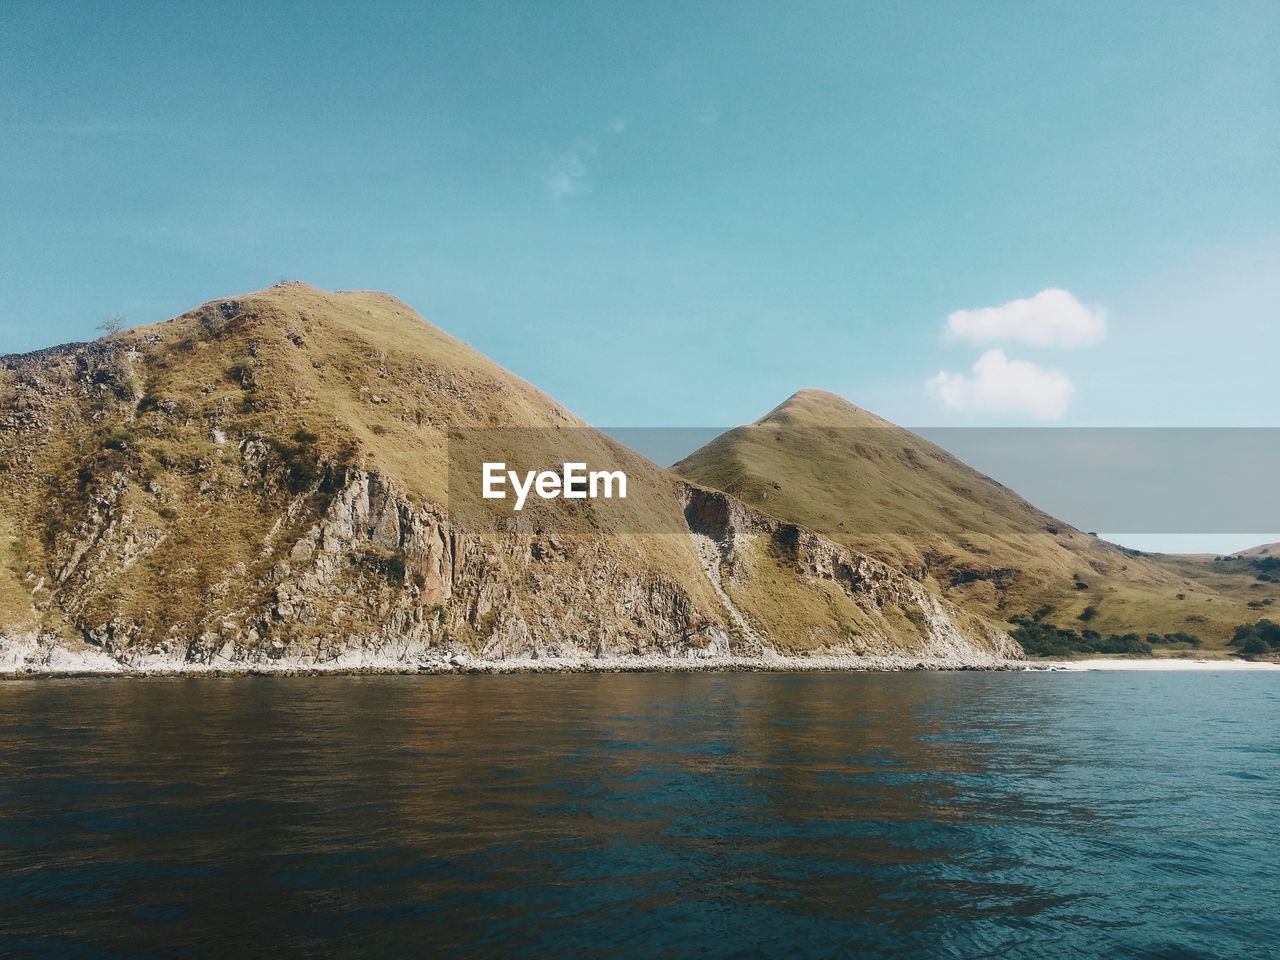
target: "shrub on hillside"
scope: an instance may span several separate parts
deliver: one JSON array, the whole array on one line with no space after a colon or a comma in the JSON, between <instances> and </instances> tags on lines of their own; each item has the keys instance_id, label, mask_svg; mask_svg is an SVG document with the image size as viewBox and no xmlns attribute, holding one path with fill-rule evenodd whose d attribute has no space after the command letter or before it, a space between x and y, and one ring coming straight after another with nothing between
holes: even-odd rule
<instances>
[{"instance_id":1,"label":"shrub on hillside","mask_svg":"<svg viewBox=\"0 0 1280 960\"><path fill-rule=\"evenodd\" d=\"M403 549L388 551L371 544L364 546L356 559L376 569L391 583L395 585L401 585L405 584L408 571L408 555Z\"/></svg>"},{"instance_id":2,"label":"shrub on hillside","mask_svg":"<svg viewBox=\"0 0 1280 960\"><path fill-rule=\"evenodd\" d=\"M1152 656L1152 646L1135 633L1120 635L1114 634L1104 637L1096 631L1088 630L1078 633L1074 629L1063 628L1043 620L1040 610L1034 616L1016 615L1009 620L1016 625L1011 635L1029 655L1047 657L1063 657L1078 653L1104 653Z\"/></svg>"},{"instance_id":3,"label":"shrub on hillside","mask_svg":"<svg viewBox=\"0 0 1280 960\"><path fill-rule=\"evenodd\" d=\"M324 470L318 453L315 448L316 435L304 428L296 431L292 437L292 442L276 440L269 440L270 445L284 463L289 487L294 493L301 493L323 478Z\"/></svg>"},{"instance_id":4,"label":"shrub on hillside","mask_svg":"<svg viewBox=\"0 0 1280 960\"><path fill-rule=\"evenodd\" d=\"M1280 556L1266 556L1252 559L1251 565L1257 572L1256 579L1263 582L1273 582L1280 578Z\"/></svg>"},{"instance_id":5,"label":"shrub on hillside","mask_svg":"<svg viewBox=\"0 0 1280 960\"><path fill-rule=\"evenodd\" d=\"M104 435L102 442L103 447L110 450L124 451L132 444L134 439L132 433L126 428L121 427L110 430Z\"/></svg>"},{"instance_id":6,"label":"shrub on hillside","mask_svg":"<svg viewBox=\"0 0 1280 960\"><path fill-rule=\"evenodd\" d=\"M1280 651L1280 625L1268 619L1263 619L1252 625L1241 625L1236 627L1231 644L1239 648L1240 654L1248 656L1258 656Z\"/></svg>"},{"instance_id":7,"label":"shrub on hillside","mask_svg":"<svg viewBox=\"0 0 1280 960\"><path fill-rule=\"evenodd\" d=\"M228 378L246 388L253 386L256 367L256 360L252 357L245 357L236 360L229 365L226 372Z\"/></svg>"}]
</instances>

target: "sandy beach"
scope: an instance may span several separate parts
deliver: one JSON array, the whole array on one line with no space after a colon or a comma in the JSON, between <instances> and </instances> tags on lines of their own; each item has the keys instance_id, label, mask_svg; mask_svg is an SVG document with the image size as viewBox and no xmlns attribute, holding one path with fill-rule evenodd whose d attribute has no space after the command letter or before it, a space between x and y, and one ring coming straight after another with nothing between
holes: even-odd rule
<instances>
[{"instance_id":1,"label":"sandy beach","mask_svg":"<svg viewBox=\"0 0 1280 960\"><path fill-rule=\"evenodd\" d=\"M1071 671L1108 670L1143 671L1267 671L1280 670L1280 663L1248 661L1236 659L1124 658L1092 658L1081 660L1033 664L1038 668Z\"/></svg>"}]
</instances>

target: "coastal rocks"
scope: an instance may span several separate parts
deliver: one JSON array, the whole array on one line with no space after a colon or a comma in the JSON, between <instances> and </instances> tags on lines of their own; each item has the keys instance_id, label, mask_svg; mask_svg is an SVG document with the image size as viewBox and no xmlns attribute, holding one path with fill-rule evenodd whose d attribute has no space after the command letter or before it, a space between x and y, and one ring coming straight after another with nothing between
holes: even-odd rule
<instances>
[{"instance_id":1,"label":"coastal rocks","mask_svg":"<svg viewBox=\"0 0 1280 960\"><path fill-rule=\"evenodd\" d=\"M590 657L540 655L492 659L411 646L386 648L375 652L363 647L352 647L329 659L317 660L291 656L288 652L252 657L216 658L196 663L160 650L121 661L95 648L25 637L0 637L0 678L111 675L133 677L172 676L314 675L337 674L458 674L682 672L790 672L845 671L890 672L928 670L996 670L1065 669L1061 664L1028 665L1025 661L991 659L979 664L903 655L867 656L820 654L805 656L706 654L669 655L660 653ZM1264 665L1235 663L1242 667Z\"/></svg>"},{"instance_id":2,"label":"coastal rocks","mask_svg":"<svg viewBox=\"0 0 1280 960\"><path fill-rule=\"evenodd\" d=\"M12 637L0 637L0 675L88 673L93 674L116 674L128 671L127 666L108 653L81 643L70 643L50 633L31 632Z\"/></svg>"}]
</instances>

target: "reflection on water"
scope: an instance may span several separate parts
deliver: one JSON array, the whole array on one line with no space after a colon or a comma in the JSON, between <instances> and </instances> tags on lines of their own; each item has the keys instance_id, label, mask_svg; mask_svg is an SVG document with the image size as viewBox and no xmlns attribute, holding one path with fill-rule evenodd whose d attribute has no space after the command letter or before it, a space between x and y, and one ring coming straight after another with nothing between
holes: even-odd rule
<instances>
[{"instance_id":1,"label":"reflection on water","mask_svg":"<svg viewBox=\"0 0 1280 960\"><path fill-rule=\"evenodd\" d=\"M36 682L0 684L0 954L7 957L330 956L590 956L1247 957L1267 955L1280 939L1274 896L1280 889L1280 750L1276 735L1280 688L1272 675L972 674L921 673L302 678Z\"/></svg>"}]
</instances>

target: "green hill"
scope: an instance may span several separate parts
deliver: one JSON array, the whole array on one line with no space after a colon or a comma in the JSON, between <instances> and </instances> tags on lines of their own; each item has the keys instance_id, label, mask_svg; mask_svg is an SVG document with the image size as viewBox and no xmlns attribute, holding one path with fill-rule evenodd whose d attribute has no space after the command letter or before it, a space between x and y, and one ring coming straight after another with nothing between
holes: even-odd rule
<instances>
[{"instance_id":1,"label":"green hill","mask_svg":"<svg viewBox=\"0 0 1280 960\"><path fill-rule=\"evenodd\" d=\"M968 467L941 448L830 393L804 389L754 423L724 433L673 467L683 477L729 492L763 511L823 533L851 548L912 570L935 590L969 610L999 620L1041 612L1042 618L1062 626L1108 633L1190 633L1200 636L1208 647L1224 647L1235 625L1250 619L1250 610L1236 590L1201 582L1194 571L1110 544L1045 514L996 481Z\"/></svg>"}]
</instances>

